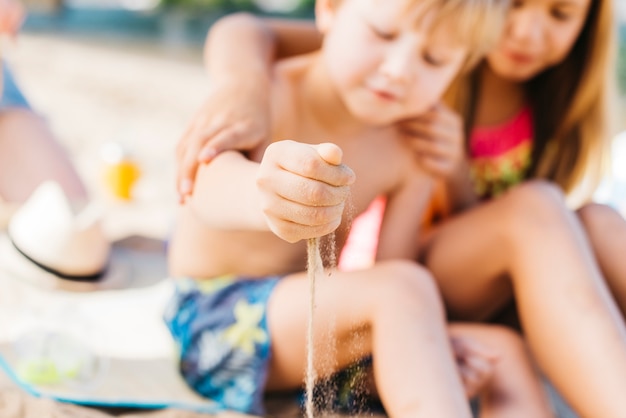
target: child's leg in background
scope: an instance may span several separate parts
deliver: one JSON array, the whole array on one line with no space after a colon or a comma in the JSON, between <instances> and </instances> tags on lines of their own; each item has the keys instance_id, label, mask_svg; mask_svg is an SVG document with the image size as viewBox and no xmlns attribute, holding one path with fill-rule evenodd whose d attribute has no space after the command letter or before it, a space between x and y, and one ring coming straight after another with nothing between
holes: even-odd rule
<instances>
[{"instance_id":1,"label":"child's leg in background","mask_svg":"<svg viewBox=\"0 0 626 418\"><path fill-rule=\"evenodd\" d=\"M0 197L9 205L16 205L25 201L39 184L47 179L57 181L71 200L86 200L87 192L68 155L57 141L43 118L33 112L27 100L22 93L6 63L1 62L2 77L0 101Z\"/></svg>"},{"instance_id":2,"label":"child's leg in background","mask_svg":"<svg viewBox=\"0 0 626 418\"><path fill-rule=\"evenodd\" d=\"M614 296L620 307L623 315L626 315L626 263L623 258L626 253L626 222L620 213L606 205L590 204L581 208L578 213L592 245L595 255Z\"/></svg>"},{"instance_id":3,"label":"child's leg in background","mask_svg":"<svg viewBox=\"0 0 626 418\"><path fill-rule=\"evenodd\" d=\"M59 183L69 198L73 200L86 200L87 194L86 190L63 147L57 142L43 119L28 109L10 109L0 112L0 194L6 202L20 203L26 200L38 185L45 180L54 180Z\"/></svg>"},{"instance_id":4,"label":"child's leg in background","mask_svg":"<svg viewBox=\"0 0 626 418\"><path fill-rule=\"evenodd\" d=\"M466 373L471 377L481 374L481 369L489 368L485 380L481 383L477 393L480 405L480 418L544 418L555 417L537 370L521 337L512 330L499 326L457 323L449 327L451 339L468 339L468 348L464 350L456 350L459 363L459 367L470 369ZM494 358L491 362L480 352L485 349L494 354ZM472 344L479 344L479 348L472 353ZM467 355L463 355L459 351L465 351Z\"/></svg>"}]
</instances>

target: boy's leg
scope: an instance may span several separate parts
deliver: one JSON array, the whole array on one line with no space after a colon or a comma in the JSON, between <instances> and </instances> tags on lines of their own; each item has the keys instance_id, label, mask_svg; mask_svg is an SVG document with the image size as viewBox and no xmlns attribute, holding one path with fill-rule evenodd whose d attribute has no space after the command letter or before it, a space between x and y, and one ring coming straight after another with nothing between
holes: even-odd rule
<instances>
[{"instance_id":1,"label":"boy's leg","mask_svg":"<svg viewBox=\"0 0 626 418\"><path fill-rule=\"evenodd\" d=\"M527 349L520 336L508 328L497 326L457 323L449 327L450 333L453 337L470 339L496 353L492 374L479 394L480 404L480 418L548 418L554 415L539 375Z\"/></svg>"},{"instance_id":2,"label":"boy's leg","mask_svg":"<svg viewBox=\"0 0 626 418\"><path fill-rule=\"evenodd\" d=\"M471 415L455 365L445 326L445 318L436 287L430 275L417 264L403 261L379 263L368 270L352 272L333 271L331 276L320 279L316 290L315 331L314 340L315 364L318 375L326 376L371 353L374 358L374 375L381 400L390 416L411 418L424 417L467 417ZM268 386L269 391L302 386L304 379L306 360L306 336L308 316L309 286L305 273L283 279L277 286L269 301L268 324L272 340L272 356Z\"/></svg>"},{"instance_id":3,"label":"boy's leg","mask_svg":"<svg viewBox=\"0 0 626 418\"><path fill-rule=\"evenodd\" d=\"M583 416L622 417L626 403L622 393L626 383L626 330L616 305L597 266L583 230L575 215L565 207L562 197L556 187L541 183L533 182L517 187L501 197L458 216L443 224L431 239L425 257L426 264L437 278L447 307L455 316L467 319L484 318L493 313L515 293L520 318L531 350L545 373L574 408Z\"/></svg>"}]
</instances>

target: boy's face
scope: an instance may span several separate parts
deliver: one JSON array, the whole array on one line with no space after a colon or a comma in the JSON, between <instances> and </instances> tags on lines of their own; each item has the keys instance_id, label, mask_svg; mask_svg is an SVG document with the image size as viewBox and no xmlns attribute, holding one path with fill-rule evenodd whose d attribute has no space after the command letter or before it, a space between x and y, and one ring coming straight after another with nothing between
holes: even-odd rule
<instances>
[{"instance_id":1,"label":"boy's face","mask_svg":"<svg viewBox=\"0 0 626 418\"><path fill-rule=\"evenodd\" d=\"M316 9L318 27L325 35L323 53L330 77L349 110L363 122L374 125L387 125L423 113L439 100L464 63L467 53L467 48L458 44L449 34L454 32L452 25L442 24L431 30L432 17L427 14L420 21L419 26L415 23L420 12L417 6L407 7L407 0L344 0L334 7L331 0L318 0Z\"/></svg>"}]
</instances>

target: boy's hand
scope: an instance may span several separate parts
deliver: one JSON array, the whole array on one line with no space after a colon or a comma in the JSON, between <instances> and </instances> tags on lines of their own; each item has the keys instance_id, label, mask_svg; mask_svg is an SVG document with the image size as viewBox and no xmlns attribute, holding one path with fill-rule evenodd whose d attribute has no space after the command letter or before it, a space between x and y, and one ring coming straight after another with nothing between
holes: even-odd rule
<instances>
[{"instance_id":1,"label":"boy's hand","mask_svg":"<svg viewBox=\"0 0 626 418\"><path fill-rule=\"evenodd\" d=\"M457 364L468 398L476 396L489 382L493 375L495 365L498 360L498 355L487 347L468 337L457 335L451 335L451 342Z\"/></svg>"},{"instance_id":2,"label":"boy's hand","mask_svg":"<svg viewBox=\"0 0 626 418\"><path fill-rule=\"evenodd\" d=\"M408 140L415 151L419 162L424 170L435 176L448 177L453 175L465 156L464 131L462 117L440 102L427 112L413 119L399 122L398 127L401 134Z\"/></svg>"},{"instance_id":3,"label":"boy's hand","mask_svg":"<svg viewBox=\"0 0 626 418\"><path fill-rule=\"evenodd\" d=\"M238 82L240 83L224 83L214 86L209 96L195 116L177 145L176 156L178 165L177 176L177 187L181 203L193 192L194 182L199 164L209 162L219 153L225 150L234 150L245 151L255 148L268 138L270 129L269 102L266 90L257 86L253 83Z\"/></svg>"},{"instance_id":4,"label":"boy's hand","mask_svg":"<svg viewBox=\"0 0 626 418\"><path fill-rule=\"evenodd\" d=\"M341 149L333 144L310 145L291 141L280 141L270 145L265 152L259 171L257 182L263 201L263 210L270 229L279 237L291 243L305 239L322 236L332 232L340 225L345 203L355 178L353 171L341 163L342 157Z\"/></svg>"}]
</instances>

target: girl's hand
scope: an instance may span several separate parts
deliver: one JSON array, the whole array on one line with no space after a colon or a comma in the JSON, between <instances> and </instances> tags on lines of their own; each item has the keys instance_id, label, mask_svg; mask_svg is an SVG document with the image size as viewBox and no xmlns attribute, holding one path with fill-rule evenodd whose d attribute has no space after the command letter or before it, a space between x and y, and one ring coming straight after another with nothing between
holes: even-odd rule
<instances>
[{"instance_id":1,"label":"girl's hand","mask_svg":"<svg viewBox=\"0 0 626 418\"><path fill-rule=\"evenodd\" d=\"M316 145L305 144L292 141L280 141L270 145L266 150L258 173L257 184L262 195L263 211L270 229L279 237L292 243L305 239L322 236L332 232L340 225L345 203L355 178L353 171L342 163L342 150L335 145L327 143Z\"/></svg>"},{"instance_id":2,"label":"girl's hand","mask_svg":"<svg viewBox=\"0 0 626 418\"><path fill-rule=\"evenodd\" d=\"M492 378L495 365L498 359L498 355L487 347L468 337L459 335L451 335L451 342L457 364L468 398L472 398L482 391Z\"/></svg>"},{"instance_id":3,"label":"girl's hand","mask_svg":"<svg viewBox=\"0 0 626 418\"><path fill-rule=\"evenodd\" d=\"M242 80L236 83L222 83L213 87L209 97L196 114L188 128L180 140L176 149L178 167L177 174L177 187L181 203L193 192L194 180L200 163L207 163L219 153L225 150L234 150L245 151L253 149L264 142L269 137L270 123L268 90L263 87L255 80L249 84Z\"/></svg>"},{"instance_id":4,"label":"girl's hand","mask_svg":"<svg viewBox=\"0 0 626 418\"><path fill-rule=\"evenodd\" d=\"M412 119L400 122L398 128L403 136L408 140L415 151L419 162L424 169L433 175L446 178L454 175L459 166L465 157L464 134L463 122L461 117L443 103L439 103L426 113Z\"/></svg>"}]
</instances>

